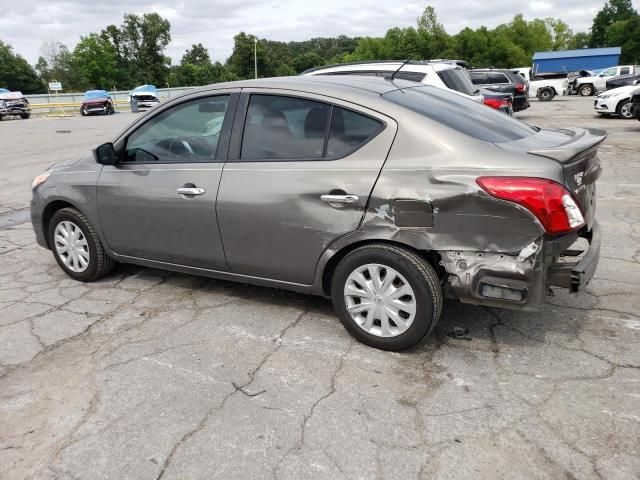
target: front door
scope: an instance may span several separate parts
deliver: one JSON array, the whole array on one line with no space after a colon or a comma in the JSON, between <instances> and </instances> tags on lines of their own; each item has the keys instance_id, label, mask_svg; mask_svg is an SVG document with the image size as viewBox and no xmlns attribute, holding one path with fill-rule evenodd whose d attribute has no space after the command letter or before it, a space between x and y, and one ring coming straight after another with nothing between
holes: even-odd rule
<instances>
[{"instance_id":1,"label":"front door","mask_svg":"<svg viewBox=\"0 0 640 480\"><path fill-rule=\"evenodd\" d=\"M224 162L230 129L238 94L209 95L187 100L155 115L130 134L119 148L119 164L103 167L97 186L98 209L102 228L109 247L119 255L215 270L227 270L216 217L215 202Z\"/></svg>"},{"instance_id":2,"label":"front door","mask_svg":"<svg viewBox=\"0 0 640 480\"><path fill-rule=\"evenodd\" d=\"M269 93L242 93L234 126L229 157L224 169L217 204L217 213L227 260L232 272L302 284L312 284L317 263L324 250L337 238L357 229L362 219L370 193L391 146L397 127L393 120L363 108L356 109L343 103L312 95L292 96L273 91Z\"/></svg>"}]
</instances>

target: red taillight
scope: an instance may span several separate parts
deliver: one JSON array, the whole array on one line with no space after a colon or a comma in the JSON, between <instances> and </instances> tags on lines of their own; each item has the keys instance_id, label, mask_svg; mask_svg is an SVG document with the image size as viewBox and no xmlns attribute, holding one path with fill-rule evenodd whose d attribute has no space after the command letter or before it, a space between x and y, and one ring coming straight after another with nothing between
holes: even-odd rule
<instances>
[{"instance_id":1,"label":"red taillight","mask_svg":"<svg viewBox=\"0 0 640 480\"><path fill-rule=\"evenodd\" d=\"M495 109L499 109L503 107L508 107L511 103L508 99L490 98L483 98L483 103L488 106Z\"/></svg>"},{"instance_id":2,"label":"red taillight","mask_svg":"<svg viewBox=\"0 0 640 480\"><path fill-rule=\"evenodd\" d=\"M519 93L522 93L526 91L527 87L527 85L523 83L517 83L519 84L515 84L515 91Z\"/></svg>"},{"instance_id":3,"label":"red taillight","mask_svg":"<svg viewBox=\"0 0 640 480\"><path fill-rule=\"evenodd\" d=\"M557 234L572 231L584 225L584 219L570 192L562 185L551 180L541 178L523 177L479 177L476 182L488 193L497 198L513 202L523 206L533 213L549 234Z\"/></svg>"}]
</instances>

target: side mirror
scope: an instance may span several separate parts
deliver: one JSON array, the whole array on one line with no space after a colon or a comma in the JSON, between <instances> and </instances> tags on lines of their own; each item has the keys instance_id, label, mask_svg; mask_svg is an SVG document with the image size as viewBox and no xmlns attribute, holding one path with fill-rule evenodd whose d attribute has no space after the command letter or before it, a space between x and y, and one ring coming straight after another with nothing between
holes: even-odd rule
<instances>
[{"instance_id":1,"label":"side mirror","mask_svg":"<svg viewBox=\"0 0 640 480\"><path fill-rule=\"evenodd\" d=\"M98 146L94 151L94 155L97 163L104 165L114 165L117 161L117 157L115 149L112 143L111 142Z\"/></svg>"}]
</instances>

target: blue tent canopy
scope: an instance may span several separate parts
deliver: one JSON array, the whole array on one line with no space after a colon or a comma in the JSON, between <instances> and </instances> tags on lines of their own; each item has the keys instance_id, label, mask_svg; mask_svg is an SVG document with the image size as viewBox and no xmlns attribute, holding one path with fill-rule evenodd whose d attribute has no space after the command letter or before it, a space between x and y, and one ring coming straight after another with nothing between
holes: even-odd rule
<instances>
[{"instance_id":1,"label":"blue tent canopy","mask_svg":"<svg viewBox=\"0 0 640 480\"><path fill-rule=\"evenodd\" d=\"M110 96L107 91L103 90L90 90L85 92L85 99L92 99L106 97L110 97Z\"/></svg>"},{"instance_id":2,"label":"blue tent canopy","mask_svg":"<svg viewBox=\"0 0 640 480\"><path fill-rule=\"evenodd\" d=\"M133 93L149 92L152 93L157 94L157 90L155 86L153 85L142 85L133 89L132 92Z\"/></svg>"}]
</instances>

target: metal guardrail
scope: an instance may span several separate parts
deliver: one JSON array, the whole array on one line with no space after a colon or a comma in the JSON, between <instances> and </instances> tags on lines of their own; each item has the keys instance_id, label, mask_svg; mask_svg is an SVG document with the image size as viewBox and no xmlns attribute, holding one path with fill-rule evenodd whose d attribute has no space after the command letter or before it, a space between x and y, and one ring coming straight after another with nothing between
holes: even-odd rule
<instances>
[{"instance_id":1,"label":"metal guardrail","mask_svg":"<svg viewBox=\"0 0 640 480\"><path fill-rule=\"evenodd\" d=\"M25 95L31 106L33 113L54 113L60 110L67 112L79 112L80 107L84 98L84 93L75 92L55 94L56 93L46 94ZM164 101L187 92L197 87L173 87L169 88L161 88L157 89L158 95L161 101ZM131 90L109 91L108 92L113 99L116 106L123 110L129 108L129 104L127 98ZM60 108L57 107L59 102Z\"/></svg>"}]
</instances>

